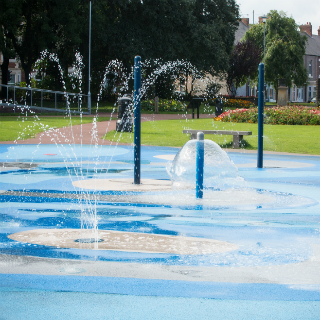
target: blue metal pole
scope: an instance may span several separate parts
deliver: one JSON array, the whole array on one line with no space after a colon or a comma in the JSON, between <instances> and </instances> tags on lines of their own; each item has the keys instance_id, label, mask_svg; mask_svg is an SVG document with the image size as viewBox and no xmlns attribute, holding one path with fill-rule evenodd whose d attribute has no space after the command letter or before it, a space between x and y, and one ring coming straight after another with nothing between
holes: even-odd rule
<instances>
[{"instance_id":1,"label":"blue metal pole","mask_svg":"<svg viewBox=\"0 0 320 320\"><path fill-rule=\"evenodd\" d=\"M202 132L198 132L197 135L197 149L196 170L196 198L198 199L202 199L203 197L203 182L204 162L204 133Z\"/></svg>"},{"instance_id":2,"label":"blue metal pole","mask_svg":"<svg viewBox=\"0 0 320 320\"><path fill-rule=\"evenodd\" d=\"M89 49L88 74L88 113L91 114L91 94L90 90L91 78L91 0L90 0L89 5Z\"/></svg>"},{"instance_id":3,"label":"blue metal pole","mask_svg":"<svg viewBox=\"0 0 320 320\"><path fill-rule=\"evenodd\" d=\"M264 64L260 62L259 67L259 84L258 105L258 153L257 164L257 168L263 168L263 123L264 103Z\"/></svg>"},{"instance_id":4,"label":"blue metal pole","mask_svg":"<svg viewBox=\"0 0 320 320\"><path fill-rule=\"evenodd\" d=\"M140 174L141 160L140 162L141 154L141 56L136 56L134 60L134 184L140 184Z\"/></svg>"}]
</instances>

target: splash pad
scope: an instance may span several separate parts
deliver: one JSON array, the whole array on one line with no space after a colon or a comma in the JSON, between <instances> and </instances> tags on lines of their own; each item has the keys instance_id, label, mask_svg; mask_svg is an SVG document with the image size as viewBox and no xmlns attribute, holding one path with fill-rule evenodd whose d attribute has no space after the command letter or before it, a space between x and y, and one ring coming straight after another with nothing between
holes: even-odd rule
<instances>
[{"instance_id":1,"label":"splash pad","mask_svg":"<svg viewBox=\"0 0 320 320\"><path fill-rule=\"evenodd\" d=\"M226 175L227 183L213 177L211 182L206 185L203 199L196 199L193 184L181 189L179 185L171 189L170 177L166 171L167 161L162 159L174 158L177 152L175 148L142 148L142 184L131 188L133 148L124 146L96 148L85 150L77 146L62 148L43 145L29 149L25 146L2 146L0 155L4 166L0 176L1 244L1 282L9 287L52 290L56 291L99 292L127 295L146 295L162 297L186 297L194 299L212 298L221 300L230 299L236 304L243 300L283 301L289 299L296 303L304 299L318 306L320 281L318 271L320 258L319 227L319 157L303 157L279 155L267 156L264 163L269 164L267 169L257 170L255 166L256 154L228 153L240 178ZM171 164L171 173L177 174L180 163L178 159ZM166 250L148 250L151 244L163 246ZM113 246L112 239L120 235L119 247ZM213 250L218 245L228 245L228 250ZM263 303L261 307L269 310L274 306ZM291 308L282 303L282 309L290 312ZM167 250L181 246L189 250ZM134 245L134 250L128 248L126 242ZM202 245L208 245L210 250L202 250ZM108 243L108 249L98 246ZM103 233L110 233L111 237L104 237ZM98 188L99 180L103 186ZM245 185L238 186L245 180Z\"/></svg>"},{"instance_id":2,"label":"splash pad","mask_svg":"<svg viewBox=\"0 0 320 320\"><path fill-rule=\"evenodd\" d=\"M195 189L150 190L144 179L171 187L171 181L166 169L168 159L173 159L178 151L174 148L142 147L143 156L141 190L125 191L125 186L132 186L132 148L123 146L102 148L101 163L88 155L83 158L88 169L81 179L76 176L69 177L63 160L41 157L47 153L57 153L43 145L28 158L25 145L14 146L18 158L12 155L9 146L1 145L1 161L8 165L0 176L1 246L0 276L1 283L9 288L24 290L23 301L30 301L26 295L32 295L32 301L36 301L35 291L47 296L51 291L54 295L54 303L65 290L74 297L73 304L87 294L96 299L102 294L121 295L120 305L127 310L123 305L125 299L136 297L135 306L144 295L146 304L152 298L152 305L160 316L164 313L158 304L162 298L170 297L170 304L186 300L179 310L189 310L188 306L196 307L195 302L208 303L207 309L216 312L222 308L223 319L227 319L231 308L220 304L231 299L237 310L233 314L254 306L243 305L247 300L259 305L259 313L268 313L275 304L280 306L289 319L292 312L288 299L299 308L294 315L314 316L313 311L318 308L320 279L318 271L320 258L318 198L320 162L319 157L303 157L272 155L266 155L265 163L270 165L269 169L257 170L253 165L257 159L255 154L228 153L239 174L246 182L246 191L270 196L270 201L240 204L233 193L225 200L221 195L229 190L206 190L203 200L195 199ZM81 233L81 208L78 195L83 195L83 202L91 201L96 204L96 215L98 219L97 238L105 241L86 243L86 239L96 238L92 231ZM89 181L112 180L122 191L82 189L73 185L76 181ZM123 235L121 246L101 250L99 246L110 239L102 236L104 232ZM136 245L142 245L143 250L139 252L123 247L132 234L137 238ZM174 247L179 251L148 250L149 245L162 244L166 249ZM73 156L69 157L69 167L76 163L76 156L82 152L76 147ZM43 237L47 242L38 243L34 234L36 230L43 233ZM49 233L59 235L56 239L59 243L50 242ZM225 244L229 250L213 252L213 248L222 248ZM63 233L70 235L74 229L79 231L67 240ZM194 252L180 250L178 246L185 245ZM216 195L216 204L210 198L211 193ZM32 156L33 166L25 166ZM210 252L205 251L202 243L209 246ZM9 307L10 303L4 295L2 299ZM135 311L130 310L134 318L139 318ZM169 245L166 240L171 237L174 241ZM105 167L108 162L108 171L98 170ZM308 303L301 303L301 298L308 299ZM11 239L11 235L21 236L15 240ZM172 314L176 311L166 304ZM249 193L247 200L253 200ZM281 195L276 202L275 195ZM67 245L61 247L61 240ZM235 194L242 189L234 189Z\"/></svg>"},{"instance_id":3,"label":"splash pad","mask_svg":"<svg viewBox=\"0 0 320 320\"><path fill-rule=\"evenodd\" d=\"M61 255L65 258L90 260L92 259L117 261L125 257L130 261L143 263L161 261L167 264L185 264L215 266L221 265L222 261L229 266L258 265L263 261L263 265L302 261L308 258L312 252L308 245L285 232L282 245L274 241L274 231L279 237L284 230L278 226L299 226L301 210L313 211L317 204L315 199L304 193L295 192L296 184L279 189L279 183L270 182L272 176L284 175L290 168L290 160L287 169L269 169L265 172L250 167L254 157L249 154L232 153L232 161L225 152L209 142L209 153L205 152L205 159L210 155L209 160L205 161L204 172L211 172L208 179L204 179L204 199L196 199L195 194L194 178L196 173L190 162L194 154L192 141L179 151L173 148L148 148L142 153L144 158L142 173L144 177L139 185L133 184L132 178L131 147L103 147L100 161L90 161L90 156L84 157L83 150L75 148L69 166L75 169L76 159L80 155L88 167L77 175L69 176L69 171L61 168L66 162L57 158L54 163L50 158L37 157L37 153L30 153L29 158L33 157L33 166L26 172L25 168L13 167L3 171L1 183L3 187L2 198L10 203L9 209L3 202L2 212L6 215L14 217L12 222L4 222L3 227L9 234L20 234L14 241L9 241L9 247L22 254L38 253L41 257ZM82 248L73 242L72 246L60 245L65 240L62 232L79 227L79 231L73 240L94 238L101 239L99 232L123 232L130 236L134 233L140 234L153 235L155 244L164 241L159 235L177 237L177 241L188 240L193 237L198 241L219 241L242 247L241 233L247 228L252 228L252 234L248 243L248 255L243 255L240 249L220 254L216 253L191 255L180 252L178 260L173 254L156 252L147 257L142 245L138 242L134 252L127 257L121 241L118 254L115 245L104 251L97 250L81 255L82 250L95 249L94 243ZM29 236L37 227L39 218L43 223L43 233L49 236L51 228L61 243L55 246L51 243L33 242ZM23 154L24 161L29 162L26 150L32 146L17 146L2 153L4 159ZM300 163L300 170L313 170L314 164L309 161ZM270 175L266 181L259 179L259 189L254 184L255 177L266 173ZM39 154L45 154L53 147L39 146ZM172 175L179 175L179 179L171 181L168 172ZM296 212L297 221L285 212ZM264 238L265 244L258 236L263 227ZM30 241L21 241L21 235L29 237ZM222 156L222 169L217 169L213 165L219 165ZM108 163L108 170L97 169L105 166L104 163ZM15 158L16 163L23 163L23 159ZM232 170L227 174L225 168L230 166ZM173 161L168 163L166 159L170 156ZM186 176L186 184L182 181ZM33 251L33 247L41 249ZM183 163L187 164L183 169Z\"/></svg>"}]
</instances>

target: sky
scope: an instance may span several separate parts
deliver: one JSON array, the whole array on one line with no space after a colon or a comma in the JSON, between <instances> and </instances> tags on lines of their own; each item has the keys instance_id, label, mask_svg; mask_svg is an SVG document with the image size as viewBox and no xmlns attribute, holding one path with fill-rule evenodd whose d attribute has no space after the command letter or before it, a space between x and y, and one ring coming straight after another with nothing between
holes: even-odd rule
<instances>
[{"instance_id":1,"label":"sky","mask_svg":"<svg viewBox=\"0 0 320 320\"><path fill-rule=\"evenodd\" d=\"M311 22L312 26L312 34L318 34L317 30L319 29L320 23L320 5L319 0L310 0L306 1L300 0L259 0L261 1L253 0L236 0L240 10L240 14L242 18L249 18L249 24L253 23L253 10L254 12L254 23L258 23L258 17L265 15L272 10L284 11L288 17L292 17L298 25L306 24L307 22Z\"/></svg>"}]
</instances>

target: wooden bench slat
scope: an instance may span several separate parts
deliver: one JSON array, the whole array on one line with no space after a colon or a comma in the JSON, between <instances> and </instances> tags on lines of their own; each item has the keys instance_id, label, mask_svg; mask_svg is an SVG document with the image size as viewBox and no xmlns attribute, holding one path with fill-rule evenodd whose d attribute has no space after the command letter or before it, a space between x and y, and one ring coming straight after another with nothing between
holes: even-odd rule
<instances>
[{"instance_id":1,"label":"wooden bench slat","mask_svg":"<svg viewBox=\"0 0 320 320\"><path fill-rule=\"evenodd\" d=\"M183 133L187 134L191 134L190 140L191 139L195 139L197 138L197 134L198 132L202 132L205 134L212 134L229 135L233 135L233 148L240 148L240 144L243 138L243 135L252 135L252 132L250 131L240 131L220 130L197 130L191 129L189 130L183 130Z\"/></svg>"},{"instance_id":2,"label":"wooden bench slat","mask_svg":"<svg viewBox=\"0 0 320 320\"><path fill-rule=\"evenodd\" d=\"M202 132L205 134L212 134L237 135L252 135L252 132L248 131L237 131L219 130L195 130L192 129L188 130L183 130L183 133L193 133Z\"/></svg>"}]
</instances>

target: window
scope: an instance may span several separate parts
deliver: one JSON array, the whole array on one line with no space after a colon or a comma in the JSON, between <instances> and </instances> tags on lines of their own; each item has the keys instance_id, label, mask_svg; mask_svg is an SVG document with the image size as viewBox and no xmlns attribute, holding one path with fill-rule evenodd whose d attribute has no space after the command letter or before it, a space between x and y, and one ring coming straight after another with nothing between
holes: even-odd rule
<instances>
[{"instance_id":1,"label":"window","mask_svg":"<svg viewBox=\"0 0 320 320\"><path fill-rule=\"evenodd\" d=\"M296 87L294 84L292 91L292 101L296 101Z\"/></svg>"},{"instance_id":2,"label":"window","mask_svg":"<svg viewBox=\"0 0 320 320\"><path fill-rule=\"evenodd\" d=\"M8 80L8 84L15 84L15 76L17 76L13 73L11 73L11 78L9 82Z\"/></svg>"},{"instance_id":3,"label":"window","mask_svg":"<svg viewBox=\"0 0 320 320\"><path fill-rule=\"evenodd\" d=\"M309 77L312 77L312 60L310 60L309 63Z\"/></svg>"},{"instance_id":4,"label":"window","mask_svg":"<svg viewBox=\"0 0 320 320\"><path fill-rule=\"evenodd\" d=\"M272 88L270 88L270 99L272 99L273 101L274 97L274 89Z\"/></svg>"},{"instance_id":5,"label":"window","mask_svg":"<svg viewBox=\"0 0 320 320\"><path fill-rule=\"evenodd\" d=\"M312 97L312 87L310 86L308 86L308 101L311 101Z\"/></svg>"},{"instance_id":6,"label":"window","mask_svg":"<svg viewBox=\"0 0 320 320\"><path fill-rule=\"evenodd\" d=\"M301 87L299 88L297 88L296 101L301 102L303 102L304 93L304 89Z\"/></svg>"}]
</instances>

